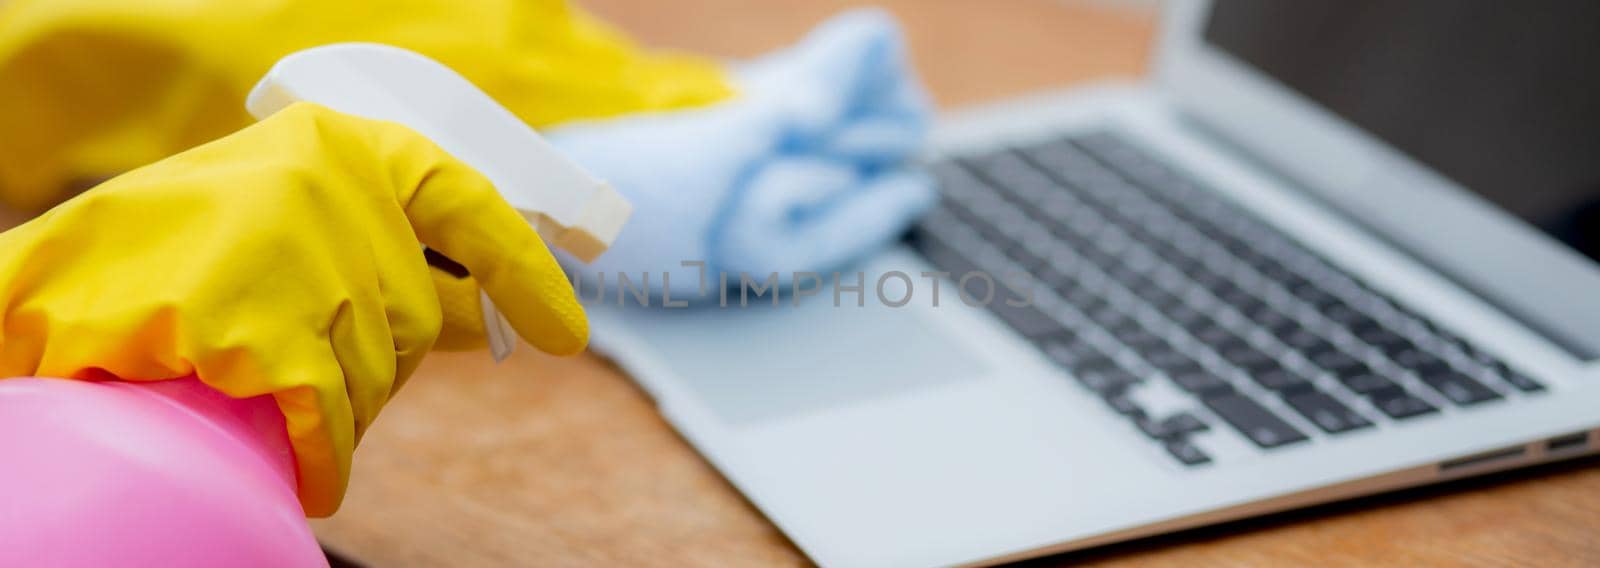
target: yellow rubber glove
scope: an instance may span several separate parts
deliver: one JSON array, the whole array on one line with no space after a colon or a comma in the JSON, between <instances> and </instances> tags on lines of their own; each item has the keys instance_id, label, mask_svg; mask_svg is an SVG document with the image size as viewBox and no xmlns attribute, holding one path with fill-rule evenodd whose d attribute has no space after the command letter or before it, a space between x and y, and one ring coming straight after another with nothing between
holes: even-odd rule
<instances>
[{"instance_id":1,"label":"yellow rubber glove","mask_svg":"<svg viewBox=\"0 0 1600 568\"><path fill-rule=\"evenodd\" d=\"M242 104L251 87L280 57L304 48L343 41L369 41L399 46L423 53L457 70L536 128L573 119L696 106L723 99L732 92L719 65L677 54L643 52L622 35L560 0L209 0L0 0L0 204L33 213L83 187L238 130L252 122ZM485 346L477 283L435 270L434 276L448 319L438 348L463 351Z\"/></svg>"},{"instance_id":2,"label":"yellow rubber glove","mask_svg":"<svg viewBox=\"0 0 1600 568\"><path fill-rule=\"evenodd\" d=\"M681 55L642 52L622 35L558 0L0 0L0 203L35 212L65 197L67 188L101 180L227 134L252 123L242 104L250 88L281 57L307 47L346 41L380 42L418 51L458 71L532 126L540 127L577 118L597 118L644 110L661 110L700 105L722 99L732 93L718 64Z\"/></svg>"},{"instance_id":3,"label":"yellow rubber glove","mask_svg":"<svg viewBox=\"0 0 1600 568\"><path fill-rule=\"evenodd\" d=\"M300 497L308 516L327 516L337 508L347 484L352 450L380 410L428 352L445 323L422 248L424 244L469 268L521 336L546 352L569 355L584 349L588 332L585 316L561 270L532 228L498 196L488 180L423 137L399 125L351 117L301 103L227 137L119 176L0 236L0 377L33 375L87 379L158 380L192 375L232 397L273 395L284 415L297 460Z\"/></svg>"}]
</instances>

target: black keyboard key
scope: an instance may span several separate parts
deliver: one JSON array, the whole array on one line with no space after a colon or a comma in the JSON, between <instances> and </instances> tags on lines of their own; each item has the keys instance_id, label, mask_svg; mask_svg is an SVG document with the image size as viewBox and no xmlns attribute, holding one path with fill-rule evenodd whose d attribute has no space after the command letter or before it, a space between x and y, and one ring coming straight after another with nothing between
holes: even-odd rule
<instances>
[{"instance_id":1,"label":"black keyboard key","mask_svg":"<svg viewBox=\"0 0 1600 568\"><path fill-rule=\"evenodd\" d=\"M1259 326L1271 332L1276 336L1288 331L1292 331L1300 327L1295 320L1271 307L1264 304L1260 307L1244 313L1246 317Z\"/></svg>"},{"instance_id":2,"label":"black keyboard key","mask_svg":"<svg viewBox=\"0 0 1600 568\"><path fill-rule=\"evenodd\" d=\"M1306 440L1305 435L1261 405L1240 393L1207 397L1202 400L1207 407L1257 445L1263 448L1273 448Z\"/></svg>"},{"instance_id":3,"label":"black keyboard key","mask_svg":"<svg viewBox=\"0 0 1600 568\"><path fill-rule=\"evenodd\" d=\"M1219 348L1243 341L1236 335L1213 321L1206 325L1200 326L1196 329L1191 329L1190 333L1201 342L1214 348Z\"/></svg>"},{"instance_id":4,"label":"black keyboard key","mask_svg":"<svg viewBox=\"0 0 1600 568\"><path fill-rule=\"evenodd\" d=\"M1185 436L1194 432L1209 430L1209 425L1187 412L1181 412L1163 419L1147 416L1136 420L1136 426L1149 437L1160 439Z\"/></svg>"},{"instance_id":5,"label":"black keyboard key","mask_svg":"<svg viewBox=\"0 0 1600 568\"><path fill-rule=\"evenodd\" d=\"M1196 466L1211 462L1211 458L1191 442L1182 438L1173 438L1165 441L1164 445L1169 454L1187 466Z\"/></svg>"},{"instance_id":6,"label":"black keyboard key","mask_svg":"<svg viewBox=\"0 0 1600 568\"><path fill-rule=\"evenodd\" d=\"M1427 318L1410 311L1405 311L1406 314L1420 324L1429 334L1438 334L1443 331L1438 324Z\"/></svg>"},{"instance_id":7,"label":"black keyboard key","mask_svg":"<svg viewBox=\"0 0 1600 568\"><path fill-rule=\"evenodd\" d=\"M1418 350L1408 350L1392 356L1392 360L1397 364L1420 375L1436 374L1448 370L1449 364L1441 358L1428 352Z\"/></svg>"},{"instance_id":8,"label":"black keyboard key","mask_svg":"<svg viewBox=\"0 0 1600 568\"><path fill-rule=\"evenodd\" d=\"M1279 262L1263 256L1261 261L1257 263L1252 263L1259 272L1267 278L1282 285L1287 285L1290 278L1295 277L1292 271Z\"/></svg>"},{"instance_id":9,"label":"black keyboard key","mask_svg":"<svg viewBox=\"0 0 1600 568\"><path fill-rule=\"evenodd\" d=\"M1110 366L1097 366L1074 371L1074 375L1078 382L1086 388L1098 394L1105 396L1124 392L1130 386L1139 382L1138 377L1118 367Z\"/></svg>"},{"instance_id":10,"label":"black keyboard key","mask_svg":"<svg viewBox=\"0 0 1600 568\"><path fill-rule=\"evenodd\" d=\"M1478 351L1474 345L1463 338L1442 329L1433 333L1434 338L1442 345L1456 348L1469 357L1485 362L1487 364L1496 360L1493 356ZM1403 308L1396 306L1396 313L1403 313Z\"/></svg>"},{"instance_id":11,"label":"black keyboard key","mask_svg":"<svg viewBox=\"0 0 1600 568\"><path fill-rule=\"evenodd\" d=\"M1180 413L1172 415L1161 421L1162 427L1169 435L1186 435L1191 433L1209 430L1209 425L1194 415L1188 412L1180 412Z\"/></svg>"},{"instance_id":12,"label":"black keyboard key","mask_svg":"<svg viewBox=\"0 0 1600 568\"><path fill-rule=\"evenodd\" d=\"M1060 295L1062 299L1084 313L1091 313L1105 307L1105 300L1095 293L1080 287L1076 287Z\"/></svg>"},{"instance_id":13,"label":"black keyboard key","mask_svg":"<svg viewBox=\"0 0 1600 568\"><path fill-rule=\"evenodd\" d=\"M1068 368L1068 370L1074 373L1081 373L1099 369L1112 368L1118 368L1118 363L1110 355L1080 360L1076 365Z\"/></svg>"},{"instance_id":14,"label":"black keyboard key","mask_svg":"<svg viewBox=\"0 0 1600 568\"><path fill-rule=\"evenodd\" d=\"M1365 395L1380 391L1398 388L1394 382L1368 369L1366 372L1354 373L1347 376L1341 376L1337 379L1346 387L1355 393Z\"/></svg>"},{"instance_id":15,"label":"black keyboard key","mask_svg":"<svg viewBox=\"0 0 1600 568\"><path fill-rule=\"evenodd\" d=\"M1165 312L1181 306L1187 309L1180 298L1151 283L1152 284L1133 291L1142 299L1147 303L1158 310Z\"/></svg>"},{"instance_id":16,"label":"black keyboard key","mask_svg":"<svg viewBox=\"0 0 1600 568\"><path fill-rule=\"evenodd\" d=\"M1044 255L1049 253L1040 249L1041 243L1027 243L1019 242L1004 249L1003 253L1025 272L1032 274L1042 267L1048 264L1048 259Z\"/></svg>"},{"instance_id":17,"label":"black keyboard key","mask_svg":"<svg viewBox=\"0 0 1600 568\"><path fill-rule=\"evenodd\" d=\"M1417 345L1408 339L1402 339L1386 345L1376 346L1388 356L1392 358L1402 353L1410 351L1415 351L1419 349Z\"/></svg>"},{"instance_id":18,"label":"black keyboard key","mask_svg":"<svg viewBox=\"0 0 1600 568\"><path fill-rule=\"evenodd\" d=\"M1293 394L1285 397L1285 402L1308 420L1327 433L1340 433L1371 426L1372 423L1350 408L1324 392L1314 390Z\"/></svg>"},{"instance_id":19,"label":"black keyboard key","mask_svg":"<svg viewBox=\"0 0 1600 568\"><path fill-rule=\"evenodd\" d=\"M1159 337L1151 341L1130 346L1137 352L1141 358L1148 360L1154 355L1159 355L1173 350L1172 345Z\"/></svg>"},{"instance_id":20,"label":"black keyboard key","mask_svg":"<svg viewBox=\"0 0 1600 568\"><path fill-rule=\"evenodd\" d=\"M1075 338L1065 337L1058 337L1043 342L1045 355L1064 369L1071 370L1093 366L1097 364L1115 364L1104 353L1088 343Z\"/></svg>"},{"instance_id":21,"label":"black keyboard key","mask_svg":"<svg viewBox=\"0 0 1600 568\"><path fill-rule=\"evenodd\" d=\"M1189 372L1197 372L1203 369L1201 365L1188 356L1170 348L1143 354L1146 362L1169 376Z\"/></svg>"},{"instance_id":22,"label":"black keyboard key","mask_svg":"<svg viewBox=\"0 0 1600 568\"><path fill-rule=\"evenodd\" d=\"M1198 395L1219 394L1233 392L1232 384L1222 378L1203 370L1198 371L1186 372L1169 375L1172 381L1181 388L1187 391Z\"/></svg>"},{"instance_id":23,"label":"black keyboard key","mask_svg":"<svg viewBox=\"0 0 1600 568\"><path fill-rule=\"evenodd\" d=\"M1254 295L1240 288L1230 279L1226 277L1219 277L1223 280L1213 285L1209 286L1211 293L1218 299L1225 303L1232 304L1255 299Z\"/></svg>"},{"instance_id":24,"label":"black keyboard key","mask_svg":"<svg viewBox=\"0 0 1600 568\"><path fill-rule=\"evenodd\" d=\"M1146 329L1136 321L1131 320L1118 327L1110 330L1113 336L1123 344L1139 349L1150 346L1164 346L1166 343L1164 339Z\"/></svg>"},{"instance_id":25,"label":"black keyboard key","mask_svg":"<svg viewBox=\"0 0 1600 568\"><path fill-rule=\"evenodd\" d=\"M1498 393L1476 380L1459 372L1451 371L1449 372L1421 377L1422 381L1456 404L1465 406L1502 398Z\"/></svg>"},{"instance_id":26,"label":"black keyboard key","mask_svg":"<svg viewBox=\"0 0 1600 568\"><path fill-rule=\"evenodd\" d=\"M1163 314L1172 321L1187 329L1191 324L1207 317L1199 311L1185 304L1178 304L1162 310Z\"/></svg>"},{"instance_id":27,"label":"black keyboard key","mask_svg":"<svg viewBox=\"0 0 1600 568\"><path fill-rule=\"evenodd\" d=\"M1531 393L1545 390L1545 386L1538 381L1526 375L1512 369L1505 363L1484 352L1475 349L1463 341L1456 339L1458 347L1471 358L1489 369L1492 373L1503 381L1521 391Z\"/></svg>"},{"instance_id":28,"label":"black keyboard key","mask_svg":"<svg viewBox=\"0 0 1600 568\"><path fill-rule=\"evenodd\" d=\"M1369 399L1375 407L1390 417L1396 419L1405 419L1437 412L1435 407L1401 388L1396 388L1379 391L1371 394Z\"/></svg>"},{"instance_id":29,"label":"black keyboard key","mask_svg":"<svg viewBox=\"0 0 1600 568\"><path fill-rule=\"evenodd\" d=\"M1313 359L1318 356L1328 353L1338 352L1341 350L1330 342L1319 337L1316 340L1307 342L1304 346L1300 347L1300 351L1309 359Z\"/></svg>"},{"instance_id":30,"label":"black keyboard key","mask_svg":"<svg viewBox=\"0 0 1600 568\"><path fill-rule=\"evenodd\" d=\"M1297 324L1276 333L1276 337L1285 344L1297 350L1308 353L1325 350L1332 349L1332 345L1327 343L1325 339Z\"/></svg>"},{"instance_id":31,"label":"black keyboard key","mask_svg":"<svg viewBox=\"0 0 1600 568\"><path fill-rule=\"evenodd\" d=\"M1270 256L1256 250L1253 250L1240 254L1240 258L1249 264L1257 271L1269 278L1273 278L1273 274L1282 274L1285 269Z\"/></svg>"},{"instance_id":32,"label":"black keyboard key","mask_svg":"<svg viewBox=\"0 0 1600 568\"><path fill-rule=\"evenodd\" d=\"M1291 289L1290 292L1303 301L1315 307L1320 308L1339 302L1339 299L1316 285L1308 282L1304 285Z\"/></svg>"},{"instance_id":33,"label":"black keyboard key","mask_svg":"<svg viewBox=\"0 0 1600 568\"><path fill-rule=\"evenodd\" d=\"M1545 386L1534 379L1514 370L1510 369L1501 362L1496 369L1497 372L1502 379L1509 384L1522 391L1531 393L1545 390Z\"/></svg>"},{"instance_id":34,"label":"black keyboard key","mask_svg":"<svg viewBox=\"0 0 1600 568\"><path fill-rule=\"evenodd\" d=\"M1440 334L1442 339L1449 343L1454 343L1462 352L1475 361L1486 366L1491 366L1502 365L1504 364L1492 355L1477 349L1461 339L1452 336L1447 338Z\"/></svg>"},{"instance_id":35,"label":"black keyboard key","mask_svg":"<svg viewBox=\"0 0 1600 568\"><path fill-rule=\"evenodd\" d=\"M994 197L982 197L983 201L971 203L962 203L946 202L944 208L955 218L972 229L985 241L1000 246L1008 246L1011 242L1010 236L992 221L990 217L1004 216L1009 205L1004 204ZM931 232L938 233L941 227L927 227Z\"/></svg>"},{"instance_id":36,"label":"black keyboard key","mask_svg":"<svg viewBox=\"0 0 1600 568\"><path fill-rule=\"evenodd\" d=\"M1192 335L1198 336L1204 331L1214 328L1220 329L1220 325L1215 320L1209 316L1202 313L1194 317L1189 318L1186 322L1183 323L1183 327Z\"/></svg>"},{"instance_id":37,"label":"black keyboard key","mask_svg":"<svg viewBox=\"0 0 1600 568\"><path fill-rule=\"evenodd\" d=\"M1267 308L1266 304L1255 296L1247 292L1241 291L1220 299L1226 303L1233 307L1236 311L1249 317L1249 315Z\"/></svg>"},{"instance_id":38,"label":"black keyboard key","mask_svg":"<svg viewBox=\"0 0 1600 568\"><path fill-rule=\"evenodd\" d=\"M958 278L965 273L982 270L979 266L959 250L949 244L946 236L939 232L938 228L919 230L919 237L915 243L920 252L929 259L934 266L951 273L954 278Z\"/></svg>"},{"instance_id":39,"label":"black keyboard key","mask_svg":"<svg viewBox=\"0 0 1600 568\"><path fill-rule=\"evenodd\" d=\"M1431 378L1444 376L1457 372L1446 362L1441 357L1437 363L1430 363L1414 370L1414 374L1425 381Z\"/></svg>"},{"instance_id":40,"label":"black keyboard key","mask_svg":"<svg viewBox=\"0 0 1600 568\"><path fill-rule=\"evenodd\" d=\"M1219 355L1231 364L1252 374L1269 370L1280 366L1274 358L1241 341L1220 347Z\"/></svg>"},{"instance_id":41,"label":"black keyboard key","mask_svg":"<svg viewBox=\"0 0 1600 568\"><path fill-rule=\"evenodd\" d=\"M1148 437L1155 439L1164 439L1172 436L1163 429L1160 420L1150 416L1144 416L1138 418L1134 421L1137 428Z\"/></svg>"},{"instance_id":42,"label":"black keyboard key","mask_svg":"<svg viewBox=\"0 0 1600 568\"><path fill-rule=\"evenodd\" d=\"M1382 326L1376 320L1342 302L1337 302L1320 308L1323 315L1332 321L1348 329L1366 329Z\"/></svg>"},{"instance_id":43,"label":"black keyboard key","mask_svg":"<svg viewBox=\"0 0 1600 568\"><path fill-rule=\"evenodd\" d=\"M1354 366L1344 367L1332 371L1335 377L1342 382L1360 376L1374 374L1373 370L1365 364L1359 364Z\"/></svg>"},{"instance_id":44,"label":"black keyboard key","mask_svg":"<svg viewBox=\"0 0 1600 568\"><path fill-rule=\"evenodd\" d=\"M1108 330L1119 328L1126 325L1137 325L1137 322L1128 314L1114 306L1108 305L1103 305L1099 307L1088 311L1087 314L1091 320Z\"/></svg>"},{"instance_id":45,"label":"black keyboard key","mask_svg":"<svg viewBox=\"0 0 1600 568\"><path fill-rule=\"evenodd\" d=\"M1276 365L1275 367L1252 373L1251 378L1258 384L1267 389L1282 392L1295 392L1312 388L1312 384L1305 378L1294 372Z\"/></svg>"},{"instance_id":46,"label":"black keyboard key","mask_svg":"<svg viewBox=\"0 0 1600 568\"><path fill-rule=\"evenodd\" d=\"M1058 185L1052 191L1044 195L1036 207L1026 208L1028 213L1042 224L1052 229L1052 233L1057 228L1066 229L1062 224L1077 210L1085 206L1082 202Z\"/></svg>"},{"instance_id":47,"label":"black keyboard key","mask_svg":"<svg viewBox=\"0 0 1600 568\"><path fill-rule=\"evenodd\" d=\"M1298 274L1291 271L1287 274L1277 279L1283 288L1293 294L1295 290L1307 287L1315 287L1311 282Z\"/></svg>"},{"instance_id":48,"label":"black keyboard key","mask_svg":"<svg viewBox=\"0 0 1600 568\"><path fill-rule=\"evenodd\" d=\"M1189 278L1194 282L1216 295L1219 290L1232 286L1231 281L1226 277L1205 266L1196 266L1189 274Z\"/></svg>"},{"instance_id":49,"label":"black keyboard key","mask_svg":"<svg viewBox=\"0 0 1600 568\"><path fill-rule=\"evenodd\" d=\"M1075 277L1061 268L1052 264L1047 264L1034 271L1035 278L1047 289L1059 295L1076 286Z\"/></svg>"},{"instance_id":50,"label":"black keyboard key","mask_svg":"<svg viewBox=\"0 0 1600 568\"><path fill-rule=\"evenodd\" d=\"M1370 327L1358 331L1355 335L1362 341L1391 355L1395 355L1406 350L1415 349L1415 345L1403 336L1391 330L1381 327Z\"/></svg>"},{"instance_id":51,"label":"black keyboard key","mask_svg":"<svg viewBox=\"0 0 1600 568\"><path fill-rule=\"evenodd\" d=\"M1118 258L1096 247L1091 246L1077 249L1077 252L1082 256L1083 260L1103 270L1108 267L1115 266L1118 262Z\"/></svg>"},{"instance_id":52,"label":"black keyboard key","mask_svg":"<svg viewBox=\"0 0 1600 568\"><path fill-rule=\"evenodd\" d=\"M1147 280L1140 274L1130 267L1125 264L1118 264L1112 268L1107 274L1110 278L1118 282L1130 290L1141 287L1147 284Z\"/></svg>"},{"instance_id":53,"label":"black keyboard key","mask_svg":"<svg viewBox=\"0 0 1600 568\"><path fill-rule=\"evenodd\" d=\"M1365 372L1370 370L1362 361L1344 352L1336 349L1313 354L1309 357L1313 364L1325 370L1338 376L1343 376Z\"/></svg>"},{"instance_id":54,"label":"black keyboard key","mask_svg":"<svg viewBox=\"0 0 1600 568\"><path fill-rule=\"evenodd\" d=\"M1191 272L1196 268L1195 263L1195 259L1178 247L1163 243L1160 245L1151 246L1151 249L1160 257L1174 268L1180 271L1187 272Z\"/></svg>"},{"instance_id":55,"label":"black keyboard key","mask_svg":"<svg viewBox=\"0 0 1600 568\"><path fill-rule=\"evenodd\" d=\"M1386 329L1386 324L1376 319L1369 318L1357 324L1350 326L1349 329L1352 333L1360 333L1365 331L1374 330Z\"/></svg>"},{"instance_id":56,"label":"black keyboard key","mask_svg":"<svg viewBox=\"0 0 1600 568\"><path fill-rule=\"evenodd\" d=\"M1109 407L1114 411L1121 415L1136 418L1142 418L1145 414L1142 408L1138 406L1136 402L1124 392L1120 392L1106 395L1103 399Z\"/></svg>"},{"instance_id":57,"label":"black keyboard key","mask_svg":"<svg viewBox=\"0 0 1600 568\"><path fill-rule=\"evenodd\" d=\"M1034 306L1014 306L1006 301L996 301L990 303L989 308L993 312L1020 334L1031 339L1052 335L1065 329L1061 324Z\"/></svg>"}]
</instances>

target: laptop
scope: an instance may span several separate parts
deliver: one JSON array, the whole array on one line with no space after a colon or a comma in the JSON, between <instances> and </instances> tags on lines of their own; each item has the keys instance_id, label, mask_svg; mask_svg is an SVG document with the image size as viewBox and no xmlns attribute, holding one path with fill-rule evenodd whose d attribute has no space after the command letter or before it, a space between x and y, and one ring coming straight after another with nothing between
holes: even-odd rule
<instances>
[{"instance_id":1,"label":"laptop","mask_svg":"<svg viewBox=\"0 0 1600 568\"><path fill-rule=\"evenodd\" d=\"M904 242L832 275L806 294L739 289L720 302L681 309L590 302L595 347L631 373L680 432L813 560L832 567L988 564L1083 548L1342 499L1592 454L1600 441L1600 266L1595 259L1600 210L1600 48L1593 35L1600 3L1561 3L1212 0L1168 4L1151 79L1042 94L941 116L928 162L944 198Z\"/></svg>"}]
</instances>

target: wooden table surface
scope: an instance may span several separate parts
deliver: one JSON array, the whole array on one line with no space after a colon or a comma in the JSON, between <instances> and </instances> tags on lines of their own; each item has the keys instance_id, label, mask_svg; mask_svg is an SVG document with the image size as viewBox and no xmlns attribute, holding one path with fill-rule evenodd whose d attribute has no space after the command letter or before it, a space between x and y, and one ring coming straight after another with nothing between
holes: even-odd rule
<instances>
[{"instance_id":1,"label":"wooden table surface","mask_svg":"<svg viewBox=\"0 0 1600 568\"><path fill-rule=\"evenodd\" d=\"M648 399L622 374L595 356L553 359L524 348L508 363L494 367L482 353L433 355L386 411L358 450L349 497L336 517L314 523L321 541L338 556L371 565L791 565L806 559L658 417ZM1171 565L1210 564L1600 564L1600 472L1585 461L1347 503L1045 559L1041 563L1088 562ZM1115 75L1140 74L1153 30L1153 15L1107 2L904 0L884 3L905 22L918 64L941 105L964 104ZM585 4L653 45L679 47L728 56L751 55L788 42L848 2L705 0L638 2L588 0Z\"/></svg>"}]
</instances>

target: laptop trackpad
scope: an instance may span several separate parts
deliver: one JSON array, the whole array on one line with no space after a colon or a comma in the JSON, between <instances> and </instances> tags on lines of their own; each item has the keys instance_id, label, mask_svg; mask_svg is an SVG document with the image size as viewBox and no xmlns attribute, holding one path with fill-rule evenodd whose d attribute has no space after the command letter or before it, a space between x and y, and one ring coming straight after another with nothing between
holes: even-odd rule
<instances>
[{"instance_id":1,"label":"laptop trackpad","mask_svg":"<svg viewBox=\"0 0 1600 568\"><path fill-rule=\"evenodd\" d=\"M622 324L654 348L654 355L664 362L723 419L731 423L746 424L794 415L983 376L986 364L960 342L940 332L927 320L934 315L922 310L869 305L859 308L848 295L839 307L826 289L820 296L805 298L797 308L786 296L777 308L764 301L739 309L736 296L728 308L660 309L625 308Z\"/></svg>"}]
</instances>

